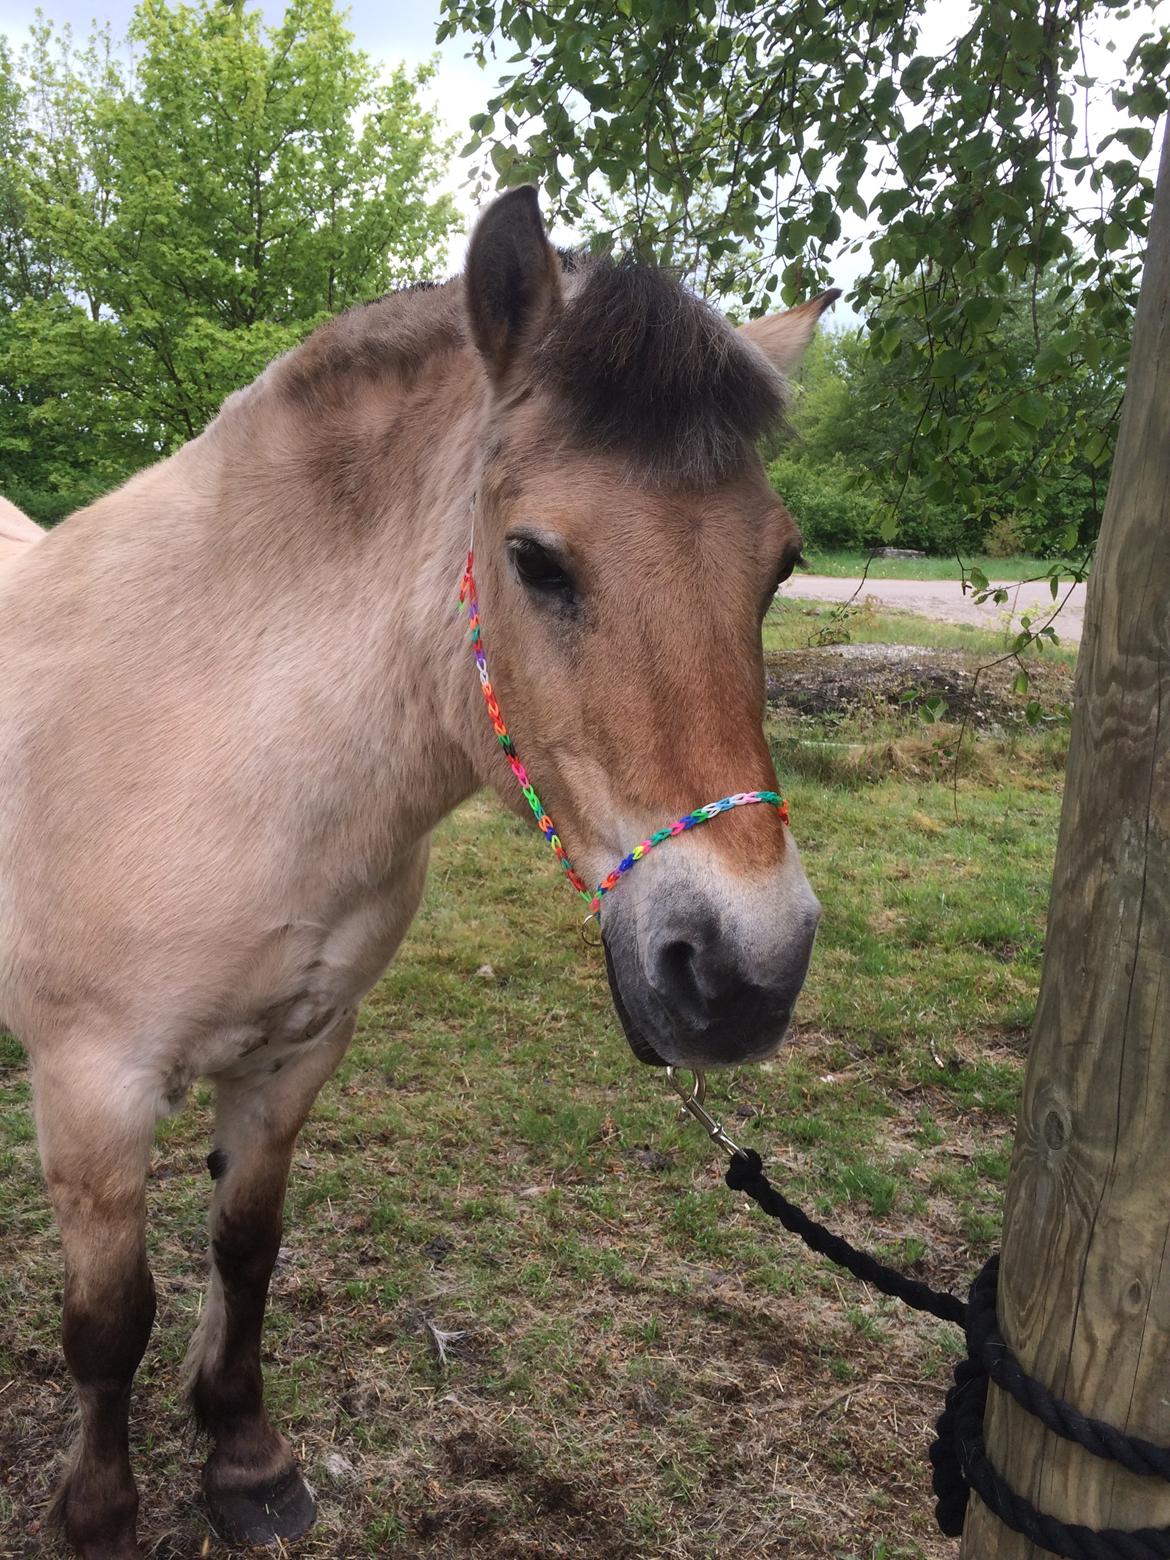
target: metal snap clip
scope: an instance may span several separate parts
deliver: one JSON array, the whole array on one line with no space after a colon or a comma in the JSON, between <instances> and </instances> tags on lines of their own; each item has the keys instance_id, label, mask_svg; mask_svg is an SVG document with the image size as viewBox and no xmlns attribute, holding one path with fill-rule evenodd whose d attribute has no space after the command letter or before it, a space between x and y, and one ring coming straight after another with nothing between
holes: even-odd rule
<instances>
[{"instance_id":1,"label":"metal snap clip","mask_svg":"<svg viewBox=\"0 0 1170 1560\"><path fill-rule=\"evenodd\" d=\"M731 1139L722 1126L705 1108L706 1084L705 1074L700 1069L681 1069L682 1073L690 1071L691 1081L689 1088L681 1081L680 1070L668 1064L665 1070L667 1080L681 1099L685 1109L704 1129L712 1140L732 1157L747 1157L743 1149Z\"/></svg>"}]
</instances>

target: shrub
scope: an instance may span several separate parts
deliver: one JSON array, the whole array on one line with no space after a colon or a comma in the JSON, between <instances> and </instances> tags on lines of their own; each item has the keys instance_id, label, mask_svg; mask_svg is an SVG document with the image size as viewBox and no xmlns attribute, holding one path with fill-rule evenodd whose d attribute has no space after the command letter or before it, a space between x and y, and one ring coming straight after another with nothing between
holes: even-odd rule
<instances>
[{"instance_id":1,"label":"shrub","mask_svg":"<svg viewBox=\"0 0 1170 1560\"><path fill-rule=\"evenodd\" d=\"M985 534L983 540L983 551L991 558L1003 558L1021 555L1032 551L1032 541L1014 515L1000 515Z\"/></svg>"},{"instance_id":2,"label":"shrub","mask_svg":"<svg viewBox=\"0 0 1170 1560\"><path fill-rule=\"evenodd\" d=\"M92 492L57 493L34 489L9 488L3 495L39 524L51 527L79 508L93 501L97 495Z\"/></svg>"},{"instance_id":3,"label":"shrub","mask_svg":"<svg viewBox=\"0 0 1170 1560\"><path fill-rule=\"evenodd\" d=\"M814 466L788 456L781 456L768 466L770 483L784 500L810 546L851 549L866 548L878 540L875 496L867 492L862 480L839 461L821 462Z\"/></svg>"},{"instance_id":4,"label":"shrub","mask_svg":"<svg viewBox=\"0 0 1170 1560\"><path fill-rule=\"evenodd\" d=\"M982 539L978 523L936 500L929 499L908 485L900 510L894 544L916 548L935 555L952 556L957 553L969 553L978 549Z\"/></svg>"},{"instance_id":5,"label":"shrub","mask_svg":"<svg viewBox=\"0 0 1170 1560\"><path fill-rule=\"evenodd\" d=\"M813 462L790 453L773 460L767 468L771 484L787 504L809 545L829 549L864 550L887 542L940 555L977 549L980 539L971 522L939 502L928 499L912 484L908 484L902 496L895 535L884 539L879 528L887 512L869 476L834 458Z\"/></svg>"}]
</instances>

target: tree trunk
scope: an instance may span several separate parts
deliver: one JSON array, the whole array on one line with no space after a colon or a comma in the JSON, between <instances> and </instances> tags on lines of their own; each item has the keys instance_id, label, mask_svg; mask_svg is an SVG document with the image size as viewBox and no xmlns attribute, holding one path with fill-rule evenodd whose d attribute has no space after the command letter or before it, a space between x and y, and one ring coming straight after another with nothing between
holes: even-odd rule
<instances>
[{"instance_id":1,"label":"tree trunk","mask_svg":"<svg viewBox=\"0 0 1170 1560\"><path fill-rule=\"evenodd\" d=\"M1006 1205L999 1315L1002 1330L1026 1370L1088 1414L1157 1442L1170 1445L1170 496L1170 128L1165 139L1120 433L1088 603L1043 972ZM989 1456L1014 1489L1045 1511L1092 1528L1170 1526L1170 1485L1135 1477L1054 1436L993 1387L985 1429ZM1046 1553L1007 1530L973 1496L962 1543L962 1560L1042 1560Z\"/></svg>"}]
</instances>

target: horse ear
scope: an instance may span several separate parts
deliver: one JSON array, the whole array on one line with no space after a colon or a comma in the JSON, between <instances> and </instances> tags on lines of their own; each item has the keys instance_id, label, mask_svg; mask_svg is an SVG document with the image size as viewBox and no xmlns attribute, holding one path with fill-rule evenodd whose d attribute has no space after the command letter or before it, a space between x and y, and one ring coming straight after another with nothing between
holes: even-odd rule
<instances>
[{"instance_id":1,"label":"horse ear","mask_svg":"<svg viewBox=\"0 0 1170 1560\"><path fill-rule=\"evenodd\" d=\"M489 206L477 224L470 243L466 269L466 294L473 339L493 379L503 380L520 350L533 339L561 301L560 263L545 234L535 188L524 185L506 193Z\"/></svg>"},{"instance_id":2,"label":"horse ear","mask_svg":"<svg viewBox=\"0 0 1170 1560\"><path fill-rule=\"evenodd\" d=\"M841 289L832 289L783 313L761 317L739 327L739 333L747 339L783 374L788 374L796 367L814 334L821 315L841 297Z\"/></svg>"}]
</instances>

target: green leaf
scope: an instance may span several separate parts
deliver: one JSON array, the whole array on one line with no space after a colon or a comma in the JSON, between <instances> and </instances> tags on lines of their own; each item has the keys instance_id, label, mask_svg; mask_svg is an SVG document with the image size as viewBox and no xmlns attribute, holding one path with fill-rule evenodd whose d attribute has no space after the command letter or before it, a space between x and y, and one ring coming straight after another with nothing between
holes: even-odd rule
<instances>
[{"instance_id":1,"label":"green leaf","mask_svg":"<svg viewBox=\"0 0 1170 1560\"><path fill-rule=\"evenodd\" d=\"M514 149L506 143L497 143L491 148L490 159L502 182L506 181L516 168L518 161L518 155Z\"/></svg>"},{"instance_id":2,"label":"green leaf","mask_svg":"<svg viewBox=\"0 0 1170 1560\"><path fill-rule=\"evenodd\" d=\"M1050 344L1041 348L1035 360L1035 370L1038 376L1047 376L1064 372L1069 366L1070 356L1066 349L1059 346Z\"/></svg>"},{"instance_id":3,"label":"green leaf","mask_svg":"<svg viewBox=\"0 0 1170 1560\"><path fill-rule=\"evenodd\" d=\"M997 447L1000 441L998 421L988 418L977 422L972 431L969 442L969 448L974 455L983 455L989 453Z\"/></svg>"},{"instance_id":4,"label":"green leaf","mask_svg":"<svg viewBox=\"0 0 1170 1560\"><path fill-rule=\"evenodd\" d=\"M1114 138L1126 147L1140 163L1148 156L1152 149L1152 132L1149 128L1140 126L1128 126L1114 132Z\"/></svg>"},{"instance_id":5,"label":"green leaf","mask_svg":"<svg viewBox=\"0 0 1170 1560\"><path fill-rule=\"evenodd\" d=\"M935 356L932 373L936 379L964 378L973 371L975 365L968 356L954 348L947 348Z\"/></svg>"},{"instance_id":6,"label":"green leaf","mask_svg":"<svg viewBox=\"0 0 1170 1560\"><path fill-rule=\"evenodd\" d=\"M1035 392L1027 392L1017 397L1013 405L1015 415L1033 428L1041 428L1048 419L1049 411L1048 404L1044 397Z\"/></svg>"}]
</instances>

